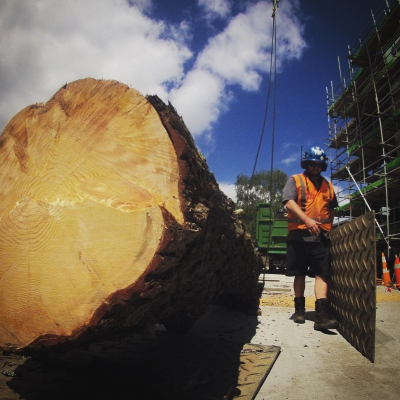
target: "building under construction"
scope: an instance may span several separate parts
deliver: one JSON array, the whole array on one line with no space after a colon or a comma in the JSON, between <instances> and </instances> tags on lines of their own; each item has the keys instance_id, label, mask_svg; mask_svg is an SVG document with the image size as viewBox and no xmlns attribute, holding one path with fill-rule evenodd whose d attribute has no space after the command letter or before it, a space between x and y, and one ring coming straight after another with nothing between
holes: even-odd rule
<instances>
[{"instance_id":1,"label":"building under construction","mask_svg":"<svg viewBox=\"0 0 400 400\"><path fill-rule=\"evenodd\" d=\"M327 90L327 98L330 154L331 158L331 177L336 186L339 203L338 215L341 221L352 219L371 210L375 211L377 223L377 249L384 252L391 258L398 252L400 245L400 124L399 116L400 109L400 30L399 26L400 12L400 0L388 0L383 2L380 10L371 10L371 21L354 45L348 47L348 71L342 71L339 62L340 84L335 88L333 84Z\"/></svg>"}]
</instances>

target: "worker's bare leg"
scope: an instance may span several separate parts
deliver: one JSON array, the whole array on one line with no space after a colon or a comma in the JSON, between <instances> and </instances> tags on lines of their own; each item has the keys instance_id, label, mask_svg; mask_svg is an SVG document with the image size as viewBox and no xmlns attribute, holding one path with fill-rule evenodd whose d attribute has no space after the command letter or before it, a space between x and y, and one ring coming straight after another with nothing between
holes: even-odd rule
<instances>
[{"instance_id":1,"label":"worker's bare leg","mask_svg":"<svg viewBox=\"0 0 400 400\"><path fill-rule=\"evenodd\" d=\"M294 281L294 286L293 284L295 297L302 297L304 296L305 288L305 276L295 276Z\"/></svg>"},{"instance_id":2,"label":"worker's bare leg","mask_svg":"<svg viewBox=\"0 0 400 400\"><path fill-rule=\"evenodd\" d=\"M324 276L316 276L315 278L315 282L314 291L316 300L323 298L327 298L328 296L328 287L327 278Z\"/></svg>"}]
</instances>

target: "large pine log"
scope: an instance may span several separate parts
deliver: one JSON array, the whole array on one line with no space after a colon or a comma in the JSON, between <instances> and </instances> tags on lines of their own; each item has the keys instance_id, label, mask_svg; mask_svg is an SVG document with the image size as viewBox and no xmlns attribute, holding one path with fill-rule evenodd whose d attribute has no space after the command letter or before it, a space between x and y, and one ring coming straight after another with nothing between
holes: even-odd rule
<instances>
[{"instance_id":1,"label":"large pine log","mask_svg":"<svg viewBox=\"0 0 400 400\"><path fill-rule=\"evenodd\" d=\"M257 285L260 263L248 235L234 214L234 205L220 190L204 159L198 151L188 130L171 105L167 106L155 96L144 97L135 90L115 81L101 81L87 78L64 86L46 103L29 106L16 115L7 125L0 140L0 347L7 349L35 348L78 339L110 328L160 322L172 329L187 329L203 313L210 302L218 301L236 308L254 309L258 306Z\"/></svg>"}]
</instances>

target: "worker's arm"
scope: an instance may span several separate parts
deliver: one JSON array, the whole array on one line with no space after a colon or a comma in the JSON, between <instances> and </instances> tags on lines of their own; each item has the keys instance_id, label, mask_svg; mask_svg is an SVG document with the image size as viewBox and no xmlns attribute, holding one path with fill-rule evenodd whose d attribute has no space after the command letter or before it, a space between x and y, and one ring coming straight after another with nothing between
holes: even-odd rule
<instances>
[{"instance_id":1,"label":"worker's arm","mask_svg":"<svg viewBox=\"0 0 400 400\"><path fill-rule=\"evenodd\" d=\"M320 230L319 226L321 223L314 220L310 218L305 214L294 200L288 200L285 205L288 210L298 218L302 221L303 221L307 228L309 232L313 235L317 236L320 234Z\"/></svg>"}]
</instances>

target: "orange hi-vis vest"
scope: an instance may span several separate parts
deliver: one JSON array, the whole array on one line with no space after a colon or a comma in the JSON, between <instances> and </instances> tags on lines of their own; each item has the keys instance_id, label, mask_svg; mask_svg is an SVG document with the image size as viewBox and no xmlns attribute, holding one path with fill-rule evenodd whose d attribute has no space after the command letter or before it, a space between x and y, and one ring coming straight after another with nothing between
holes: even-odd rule
<instances>
[{"instance_id":1,"label":"orange hi-vis vest","mask_svg":"<svg viewBox=\"0 0 400 400\"><path fill-rule=\"evenodd\" d=\"M330 231L332 226L330 218L330 213L329 204L334 198L334 192L332 184L323 177L320 189L318 191L306 175L302 174L298 175L293 175L296 185L298 195L297 198L297 204L306 215L316 221L321 223L320 228L326 231ZM307 229L306 225L299 219L289 211L288 216L288 231L296 229Z\"/></svg>"}]
</instances>

